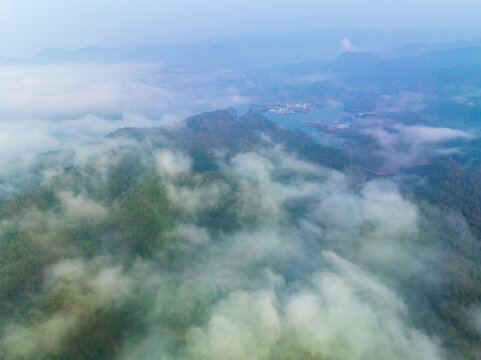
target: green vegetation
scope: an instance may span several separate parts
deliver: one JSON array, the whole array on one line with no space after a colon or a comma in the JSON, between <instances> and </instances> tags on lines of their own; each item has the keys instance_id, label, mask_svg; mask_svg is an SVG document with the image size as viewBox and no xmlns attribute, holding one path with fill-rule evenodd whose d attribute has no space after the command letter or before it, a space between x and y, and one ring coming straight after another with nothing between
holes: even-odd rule
<instances>
[{"instance_id":1,"label":"green vegetation","mask_svg":"<svg viewBox=\"0 0 481 360\"><path fill-rule=\"evenodd\" d=\"M119 200L119 220L122 232L126 238L127 243L131 246L134 252L147 256L157 249L162 248L164 240L163 237L165 232L172 227L172 211L168 200L157 178L142 181L128 189Z\"/></svg>"},{"instance_id":2,"label":"green vegetation","mask_svg":"<svg viewBox=\"0 0 481 360\"><path fill-rule=\"evenodd\" d=\"M0 357L9 360L41 359L46 360L183 358L188 359L302 359L375 358L387 354L394 358L437 358L446 349L470 359L479 350L481 339L470 318L481 302L481 243L471 235L480 235L481 192L478 184L460 165L449 159L412 170L404 184L409 202L387 183L369 180L354 191L363 174L340 151L316 144L300 132L288 132L253 113L239 119L227 112L216 112L189 119L186 128L145 131L127 129L111 136L117 140L127 139L126 145L100 153L82 166L65 168L36 188L0 201Z\"/></svg>"},{"instance_id":3,"label":"green vegetation","mask_svg":"<svg viewBox=\"0 0 481 360\"><path fill-rule=\"evenodd\" d=\"M411 174L415 174L422 177L427 181L420 186L416 187L414 191L417 198L422 199L442 208L458 211L465 217L472 231L476 237L481 238L481 187L475 181L459 164L449 159L437 160L434 164L421 167L415 170L410 171Z\"/></svg>"}]
</instances>

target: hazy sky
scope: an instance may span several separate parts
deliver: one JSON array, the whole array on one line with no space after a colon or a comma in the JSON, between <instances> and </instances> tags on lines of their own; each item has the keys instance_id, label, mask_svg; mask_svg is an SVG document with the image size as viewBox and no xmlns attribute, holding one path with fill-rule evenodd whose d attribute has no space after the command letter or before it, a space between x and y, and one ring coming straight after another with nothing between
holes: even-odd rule
<instances>
[{"instance_id":1,"label":"hazy sky","mask_svg":"<svg viewBox=\"0 0 481 360\"><path fill-rule=\"evenodd\" d=\"M127 47L188 40L192 41L225 34L261 32L299 31L329 27L352 26L367 28L395 28L427 25L446 26L454 25L477 26L481 17L481 1L477 0L323 0L299 0L295 1L275 0L203 0L42 0L0 0L0 55L30 56L47 47L75 48L89 45Z\"/></svg>"}]
</instances>

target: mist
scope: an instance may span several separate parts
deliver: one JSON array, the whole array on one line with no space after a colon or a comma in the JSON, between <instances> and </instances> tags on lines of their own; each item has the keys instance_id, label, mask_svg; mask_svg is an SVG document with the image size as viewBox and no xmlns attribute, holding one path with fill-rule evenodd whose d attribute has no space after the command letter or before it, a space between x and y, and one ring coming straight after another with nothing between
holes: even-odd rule
<instances>
[{"instance_id":1,"label":"mist","mask_svg":"<svg viewBox=\"0 0 481 360\"><path fill-rule=\"evenodd\" d=\"M0 66L0 146L3 183L0 192L4 196L26 188L11 184L20 182L19 173L23 172L23 178L28 184L27 174L35 170L38 154L61 150L72 150L86 142L95 141L120 128L135 127L176 126L186 117L204 111L235 106L244 106L251 100L233 85L223 84L224 74L218 72L194 73L180 69L170 69L159 63L121 63L113 64L91 63L83 64L22 65Z\"/></svg>"},{"instance_id":2,"label":"mist","mask_svg":"<svg viewBox=\"0 0 481 360\"><path fill-rule=\"evenodd\" d=\"M481 359L481 75L481 29L478 25L479 3L369 1L362 4L347 0L334 4L310 1L251 4L220 1L168 3L112 1L79 3L51 0L46 3L0 0L0 358L5 360L256 359Z\"/></svg>"},{"instance_id":3,"label":"mist","mask_svg":"<svg viewBox=\"0 0 481 360\"><path fill-rule=\"evenodd\" d=\"M346 173L306 161L260 134L261 147L257 151L228 154L220 148L216 151L217 175L194 171L194 161L187 151L172 144L169 136L157 135L140 142L121 136L113 148L108 139L94 146L79 147L65 163L77 159L77 171L61 171L42 182L43 193L50 193L51 205L41 209L34 202L18 212L12 208L0 223L2 233L22 234L2 251L12 254L17 245L27 250L26 259L32 272L20 273L3 261L2 338L2 357L9 359L59 356L77 359L77 354L122 359L179 358L232 359L356 358L377 357L424 359L462 358L452 349L442 310L425 306L428 298L464 281L456 264L466 262L477 269L478 265L452 249L447 238L452 232L468 246L475 242L463 218L424 208L403 197L394 181L369 180L359 192L352 192L353 179ZM31 304L26 314L9 311L19 303ZM119 166L134 178L118 179ZM102 341L104 326L117 329ZM119 192L130 182L132 186L125 192Z\"/></svg>"}]
</instances>

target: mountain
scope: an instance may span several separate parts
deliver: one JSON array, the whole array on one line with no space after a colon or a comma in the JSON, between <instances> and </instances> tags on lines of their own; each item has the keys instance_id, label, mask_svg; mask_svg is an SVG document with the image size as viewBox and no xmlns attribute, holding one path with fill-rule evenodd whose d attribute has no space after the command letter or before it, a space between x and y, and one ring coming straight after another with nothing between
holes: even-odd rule
<instances>
[{"instance_id":1,"label":"mountain","mask_svg":"<svg viewBox=\"0 0 481 360\"><path fill-rule=\"evenodd\" d=\"M411 43L394 48L386 50L379 52L381 56L389 58L412 57L418 57L429 52L436 51L446 51L464 48L477 47L481 46L481 39L476 39L472 40L462 40L439 43L431 43L421 42Z\"/></svg>"},{"instance_id":2,"label":"mountain","mask_svg":"<svg viewBox=\"0 0 481 360\"><path fill-rule=\"evenodd\" d=\"M297 154L302 158L320 165L331 167L337 169L343 169L349 165L349 161L342 151L315 143L311 137L300 131L291 131L283 129L257 112L250 112L239 118L234 114L225 110L220 110L194 116L185 120L185 128L175 129L161 128L148 130L126 129L121 129L109 136L109 138L128 137L143 141L149 140L155 143L165 136L171 138L176 146L186 151L194 160L194 168L198 171L216 170L215 155L211 154L210 149L215 148L226 149L228 157L232 157L240 152L253 151L266 145L259 141L259 135L263 134L276 144L282 144L287 150Z\"/></svg>"},{"instance_id":3,"label":"mountain","mask_svg":"<svg viewBox=\"0 0 481 360\"><path fill-rule=\"evenodd\" d=\"M381 57L372 53L352 52L345 52L334 60L325 66L326 69L334 72L338 72L342 73L346 76L350 76L354 74L362 73L366 71L370 71L374 68L380 63L385 60Z\"/></svg>"},{"instance_id":4,"label":"mountain","mask_svg":"<svg viewBox=\"0 0 481 360\"><path fill-rule=\"evenodd\" d=\"M481 65L481 47L471 47L444 51L432 51L417 57L412 58L384 59L377 55L366 53L347 53L342 55L326 66L326 71L333 71L340 74L342 79L347 83L357 86L366 85L376 85L383 89L407 89L412 86L417 81L428 76L434 72L443 69L456 67L477 66Z\"/></svg>"},{"instance_id":5,"label":"mountain","mask_svg":"<svg viewBox=\"0 0 481 360\"><path fill-rule=\"evenodd\" d=\"M250 112L240 117L231 111L221 110L194 115L175 127L121 128L104 139L67 152L43 154L36 170L49 174L41 183L17 195L0 200L0 316L1 338L0 357L6 359L149 359L164 355L169 358L225 358L225 350L239 358L252 353L252 358L281 359L327 358L383 358L388 348L393 359L424 359L426 354L452 354L452 358L473 358L480 352L481 340L466 312L481 301L480 184L453 159L437 159L435 163L384 179L370 175L350 161L341 151L317 144L303 132L284 130L258 113ZM321 342L304 340L313 333L330 335ZM359 333L365 330L367 318L370 326L359 349ZM246 335L249 346L232 346ZM418 338L427 349L419 357Z\"/></svg>"}]
</instances>

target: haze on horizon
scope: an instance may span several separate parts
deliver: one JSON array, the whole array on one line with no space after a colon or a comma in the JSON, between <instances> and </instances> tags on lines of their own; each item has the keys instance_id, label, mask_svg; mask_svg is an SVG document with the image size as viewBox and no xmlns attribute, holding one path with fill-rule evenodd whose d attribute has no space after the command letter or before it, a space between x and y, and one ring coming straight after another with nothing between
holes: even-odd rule
<instances>
[{"instance_id":1,"label":"haze on horizon","mask_svg":"<svg viewBox=\"0 0 481 360\"><path fill-rule=\"evenodd\" d=\"M107 0L100 2L91 0L77 1L46 0L41 2L30 0L0 0L0 56L31 56L46 48L76 48L93 45L97 46L126 48L163 43L191 42L241 34L301 32L316 29L351 27L386 30L423 27L478 27L481 3L475 0L452 1L416 0L396 1L373 0L361 2L354 0L340 0L334 4L328 1L301 0L295 2L266 0L261 2L213 0L203 1L185 0L176 2L141 0L134 2L123 0ZM411 31L411 38L415 40L417 32L422 33L421 29Z\"/></svg>"}]
</instances>

